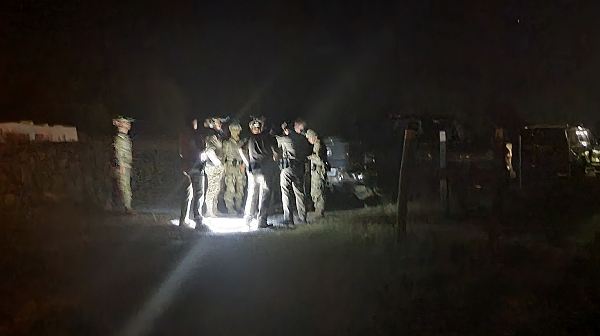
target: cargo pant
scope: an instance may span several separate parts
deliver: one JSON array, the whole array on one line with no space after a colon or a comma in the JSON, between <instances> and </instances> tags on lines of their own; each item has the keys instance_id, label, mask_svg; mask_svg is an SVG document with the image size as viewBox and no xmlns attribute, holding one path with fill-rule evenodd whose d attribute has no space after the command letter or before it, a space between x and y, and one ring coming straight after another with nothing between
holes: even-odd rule
<instances>
[{"instance_id":1,"label":"cargo pant","mask_svg":"<svg viewBox=\"0 0 600 336\"><path fill-rule=\"evenodd\" d=\"M242 165L235 165L231 163L226 163L225 168L225 188L224 199L227 209L230 214L234 214L238 211L242 210L242 205L244 193L244 188L246 184L246 177L244 172L240 169Z\"/></svg>"},{"instance_id":2,"label":"cargo pant","mask_svg":"<svg viewBox=\"0 0 600 336\"><path fill-rule=\"evenodd\" d=\"M267 218L273 190L276 183L278 168L274 162L248 172L248 194L244 213L244 217L247 223L256 218L259 222L259 226L267 226Z\"/></svg>"},{"instance_id":3,"label":"cargo pant","mask_svg":"<svg viewBox=\"0 0 600 336\"><path fill-rule=\"evenodd\" d=\"M184 198L182 199L180 221L180 225L185 224L187 220L199 220L202 216L202 209L204 201L204 175L202 171L197 169L194 169L184 174Z\"/></svg>"},{"instance_id":4,"label":"cargo pant","mask_svg":"<svg viewBox=\"0 0 600 336\"><path fill-rule=\"evenodd\" d=\"M311 195L314 205L315 209L315 213L319 216L323 216L325 205L325 196L324 192L325 186L326 170L324 165L317 164L313 164L311 172Z\"/></svg>"},{"instance_id":5,"label":"cargo pant","mask_svg":"<svg viewBox=\"0 0 600 336\"><path fill-rule=\"evenodd\" d=\"M302 222L306 222L306 203L304 189L304 185L305 163L298 163L291 166L291 167L282 169L280 175L280 179L282 198L282 203L284 215L284 221L289 222L293 222L293 213L291 207L291 198L294 197L295 199L296 208L299 220Z\"/></svg>"},{"instance_id":6,"label":"cargo pant","mask_svg":"<svg viewBox=\"0 0 600 336\"><path fill-rule=\"evenodd\" d=\"M220 192L222 179L224 170L223 166L216 166L207 164L205 168L206 176L207 180L206 197L206 217L213 217L220 212L217 209L218 200L218 196Z\"/></svg>"},{"instance_id":7,"label":"cargo pant","mask_svg":"<svg viewBox=\"0 0 600 336\"><path fill-rule=\"evenodd\" d=\"M132 210L131 204L132 200L131 183L131 169L126 167L124 172L120 171L118 166L114 168L114 191L113 195L114 204L119 208L126 211L131 212Z\"/></svg>"}]
</instances>

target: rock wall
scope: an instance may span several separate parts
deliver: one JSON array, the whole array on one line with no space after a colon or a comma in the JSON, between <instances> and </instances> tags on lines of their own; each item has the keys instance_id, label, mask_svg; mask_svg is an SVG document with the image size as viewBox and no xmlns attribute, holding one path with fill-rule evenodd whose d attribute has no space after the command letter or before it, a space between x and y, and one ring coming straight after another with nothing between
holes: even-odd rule
<instances>
[{"instance_id":1,"label":"rock wall","mask_svg":"<svg viewBox=\"0 0 600 336\"><path fill-rule=\"evenodd\" d=\"M31 205L37 202L48 200L66 200L81 201L99 205L105 203L110 185L109 172L110 146L109 142L98 141L81 143L77 142L71 143L32 142L28 143L15 142L0 144L0 199L3 205Z\"/></svg>"},{"instance_id":2,"label":"rock wall","mask_svg":"<svg viewBox=\"0 0 600 336\"><path fill-rule=\"evenodd\" d=\"M9 206L23 205L28 206L47 201L72 202L102 207L110 205L112 185L110 161L112 150L110 141L100 141L78 142L68 143L28 142L0 143L0 205ZM175 146L169 143L155 144L134 141L134 160L132 176L132 187L134 203L145 203L168 198L168 194L179 195L177 190L181 177L178 154Z\"/></svg>"}]
</instances>

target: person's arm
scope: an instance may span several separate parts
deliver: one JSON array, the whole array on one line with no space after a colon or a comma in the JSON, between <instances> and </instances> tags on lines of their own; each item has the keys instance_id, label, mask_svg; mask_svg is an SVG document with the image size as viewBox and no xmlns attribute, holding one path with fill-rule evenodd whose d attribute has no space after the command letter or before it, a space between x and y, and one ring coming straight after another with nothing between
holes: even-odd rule
<instances>
[{"instance_id":1,"label":"person's arm","mask_svg":"<svg viewBox=\"0 0 600 336\"><path fill-rule=\"evenodd\" d=\"M280 151L281 145L279 141L281 137L277 136L270 139L270 143L268 144L270 147L273 153L273 159L275 162L279 162L281 155Z\"/></svg>"},{"instance_id":2,"label":"person's arm","mask_svg":"<svg viewBox=\"0 0 600 336\"><path fill-rule=\"evenodd\" d=\"M214 134L207 139L207 143L205 153L206 157L216 166L221 166L222 164L221 160L218 157L215 150L215 142L218 140Z\"/></svg>"},{"instance_id":3,"label":"person's arm","mask_svg":"<svg viewBox=\"0 0 600 336\"><path fill-rule=\"evenodd\" d=\"M246 167L250 167L249 164L248 145L249 139L244 139L246 140L243 140L237 150L243 162Z\"/></svg>"}]
</instances>

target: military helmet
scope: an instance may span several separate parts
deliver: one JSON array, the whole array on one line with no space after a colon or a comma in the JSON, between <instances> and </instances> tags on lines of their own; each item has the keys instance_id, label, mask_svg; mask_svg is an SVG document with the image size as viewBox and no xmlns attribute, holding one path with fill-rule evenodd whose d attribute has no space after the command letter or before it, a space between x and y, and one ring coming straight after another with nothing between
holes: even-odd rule
<instances>
[{"instance_id":1,"label":"military helmet","mask_svg":"<svg viewBox=\"0 0 600 336\"><path fill-rule=\"evenodd\" d=\"M135 119L127 117L120 115L119 116L113 119L113 125L119 127L120 124L124 122L128 122L130 123L134 121Z\"/></svg>"},{"instance_id":2,"label":"military helmet","mask_svg":"<svg viewBox=\"0 0 600 336\"><path fill-rule=\"evenodd\" d=\"M224 123L228 121L229 119L229 117L222 118L220 117L213 117L211 118L207 118L204 123L204 127L209 128L214 128L214 126L217 121L221 123Z\"/></svg>"},{"instance_id":3,"label":"military helmet","mask_svg":"<svg viewBox=\"0 0 600 336\"><path fill-rule=\"evenodd\" d=\"M251 116L251 120L249 123L249 127L252 128L259 128L263 126L264 124L265 118L263 117L257 117Z\"/></svg>"},{"instance_id":4,"label":"military helmet","mask_svg":"<svg viewBox=\"0 0 600 336\"><path fill-rule=\"evenodd\" d=\"M289 128L293 125L291 121L286 121L281 124L281 125L282 130L291 129Z\"/></svg>"},{"instance_id":5,"label":"military helmet","mask_svg":"<svg viewBox=\"0 0 600 336\"><path fill-rule=\"evenodd\" d=\"M306 137L309 138L314 138L318 136L316 132L314 130L310 129L306 131Z\"/></svg>"},{"instance_id":6,"label":"military helmet","mask_svg":"<svg viewBox=\"0 0 600 336\"><path fill-rule=\"evenodd\" d=\"M231 131L236 130L240 131L242 130L242 126L240 125L238 121L233 121L229 126L229 130Z\"/></svg>"},{"instance_id":7,"label":"military helmet","mask_svg":"<svg viewBox=\"0 0 600 336\"><path fill-rule=\"evenodd\" d=\"M117 121L126 121L131 122L135 121L135 119L128 117L126 117L121 115L116 118Z\"/></svg>"}]
</instances>

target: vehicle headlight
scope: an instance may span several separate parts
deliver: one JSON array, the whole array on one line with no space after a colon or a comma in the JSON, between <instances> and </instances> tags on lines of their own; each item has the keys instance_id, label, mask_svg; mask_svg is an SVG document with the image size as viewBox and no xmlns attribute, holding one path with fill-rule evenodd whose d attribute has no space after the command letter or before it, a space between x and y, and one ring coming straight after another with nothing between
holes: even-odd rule
<instances>
[{"instance_id":1,"label":"vehicle headlight","mask_svg":"<svg viewBox=\"0 0 600 336\"><path fill-rule=\"evenodd\" d=\"M600 150L594 150L596 149L592 150L591 162L598 163L600 163Z\"/></svg>"}]
</instances>

